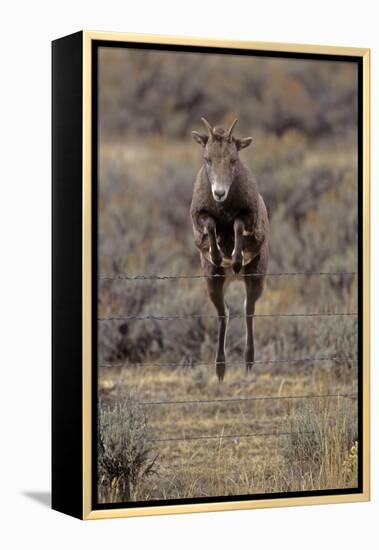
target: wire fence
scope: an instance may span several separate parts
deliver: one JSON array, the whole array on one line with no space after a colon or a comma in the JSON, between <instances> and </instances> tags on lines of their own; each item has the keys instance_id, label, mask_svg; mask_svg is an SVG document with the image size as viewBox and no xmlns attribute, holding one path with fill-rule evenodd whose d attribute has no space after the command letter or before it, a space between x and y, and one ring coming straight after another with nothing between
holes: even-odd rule
<instances>
[{"instance_id":1,"label":"wire fence","mask_svg":"<svg viewBox=\"0 0 379 550\"><path fill-rule=\"evenodd\" d=\"M357 395L353 393L337 394L303 395L279 396L258 396L234 398L199 400L167 401L151 401L139 402L139 406L172 405L186 405L201 404L205 405L217 403L223 403L270 400L296 400L342 398L349 399L358 399ZM238 439L261 437L281 437L286 436L297 437L311 434L315 431L304 431L300 432L288 431L275 431L271 432L254 432L226 434L216 434L174 437L165 434L161 437L152 439L152 443L165 443L210 440L220 440L224 439L237 441Z\"/></svg>"},{"instance_id":2,"label":"wire fence","mask_svg":"<svg viewBox=\"0 0 379 550\"><path fill-rule=\"evenodd\" d=\"M226 469L229 475L231 472L240 473L241 469L241 461L229 461L224 463L220 463L216 461L210 465L200 461L182 462L159 462L158 467L163 470L168 470L172 471L176 469L195 470L201 470L196 472L197 475L208 475L210 471L216 475L221 471L223 476ZM299 459L295 459L291 456L291 464L303 464L309 462L303 458ZM247 462L246 460L242 462L244 467L254 471L254 461ZM275 462L278 465L283 465L286 461L283 459L276 459ZM272 463L272 457L271 459L271 465Z\"/></svg>"},{"instance_id":3,"label":"wire fence","mask_svg":"<svg viewBox=\"0 0 379 550\"><path fill-rule=\"evenodd\" d=\"M335 394L305 395L274 396L254 396L240 397L197 400L172 400L150 401L140 401L138 405L145 406L170 405L181 405L206 404L223 403L240 402L257 401L276 400L274 401L283 400L293 400L300 399L298 400L315 399L338 398L357 398L356 394L348 393L339 393Z\"/></svg>"},{"instance_id":4,"label":"wire fence","mask_svg":"<svg viewBox=\"0 0 379 550\"><path fill-rule=\"evenodd\" d=\"M228 319L264 318L276 318L281 317L285 318L292 317L348 317L357 316L358 312L324 312L298 313L280 313L258 314L249 314L245 315L235 314L226 315L204 314L196 314L160 315L121 315L98 317L97 321L138 321L143 320L164 321L207 318Z\"/></svg>"},{"instance_id":5,"label":"wire fence","mask_svg":"<svg viewBox=\"0 0 379 550\"><path fill-rule=\"evenodd\" d=\"M138 274L134 275L122 274L103 274L98 277L99 280L124 280L133 281L156 280L160 281L164 280L187 279L201 279L224 278L229 278L231 274L215 274L209 275L201 274L197 274L183 275L185 274L174 275ZM331 271L327 272L321 271L297 271L293 272L281 271L283 272L255 273L241 273L233 276L237 278L266 277L293 276L355 276L359 273L355 271Z\"/></svg>"},{"instance_id":6,"label":"wire fence","mask_svg":"<svg viewBox=\"0 0 379 550\"><path fill-rule=\"evenodd\" d=\"M195 361L191 363L170 362L160 363L151 362L143 363L123 363L117 362L99 364L99 368L121 368L125 367L140 368L146 367L153 368L151 367L164 368L180 368L209 367L214 366L214 362L197 362ZM337 362L341 360L338 356L331 355L333 356L319 357L315 356L311 357L294 358L271 360L255 360L253 364L258 365L283 364L302 364L312 362L323 362L330 361ZM235 367L245 365L247 362L237 362L233 361L228 363L228 367Z\"/></svg>"},{"instance_id":7,"label":"wire fence","mask_svg":"<svg viewBox=\"0 0 379 550\"><path fill-rule=\"evenodd\" d=\"M238 439L243 438L266 437L271 437L292 436L296 435L296 432L280 432L267 432L263 433L257 432L251 433L233 434L211 435L188 436L186 437L166 437L162 438L152 439L152 442L157 443L163 443L184 441L205 440L210 440L214 439L218 440L223 439ZM313 432L300 432L305 435Z\"/></svg>"},{"instance_id":8,"label":"wire fence","mask_svg":"<svg viewBox=\"0 0 379 550\"><path fill-rule=\"evenodd\" d=\"M116 321L138 321L142 320L163 321L209 318L226 318L230 319L251 317L252 318L284 318L357 317L357 312L295 312L291 313L275 313L244 315L232 314L223 316L197 313L165 315L114 315L97 317L99 322ZM270 396L249 396L207 399L169 400L162 400L140 401L139 405L143 407L168 406L182 406L224 404L265 401L286 401L317 399L357 399L357 395L353 393L331 393L333 394ZM213 440L232 440L236 441L247 438L303 436L314 432L274 431L270 432L255 432L228 434L217 434L174 437L167 434L152 439L152 443L163 444L177 442ZM160 281L188 279L230 278L229 274L157 275L139 274L135 275L121 274L103 274L98 277L99 280L111 280L142 281L151 280ZM233 276L237 278L258 277L310 276L340 276L353 277L359 274L355 271L301 271L291 272L281 271L283 272L257 273L244 273ZM254 361L254 364L282 364L286 363L301 364L310 362L339 361L340 357L334 356L311 357L307 356L302 358ZM98 367L173 367L190 368L195 366L191 363L175 363L171 362L159 363L152 362L142 363L118 363L103 363ZM229 366L245 365L245 362L232 362ZM215 363L196 363L196 366L209 366Z\"/></svg>"}]
</instances>

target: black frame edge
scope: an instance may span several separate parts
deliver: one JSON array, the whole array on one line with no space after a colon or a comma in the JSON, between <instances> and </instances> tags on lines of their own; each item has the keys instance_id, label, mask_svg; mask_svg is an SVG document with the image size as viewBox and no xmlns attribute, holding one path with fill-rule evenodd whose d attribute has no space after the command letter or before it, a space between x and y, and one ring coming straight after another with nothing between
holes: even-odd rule
<instances>
[{"instance_id":1,"label":"black frame edge","mask_svg":"<svg viewBox=\"0 0 379 550\"><path fill-rule=\"evenodd\" d=\"M78 32L52 42L52 508L83 520L82 411L82 184L83 52L83 32Z\"/></svg>"}]
</instances>

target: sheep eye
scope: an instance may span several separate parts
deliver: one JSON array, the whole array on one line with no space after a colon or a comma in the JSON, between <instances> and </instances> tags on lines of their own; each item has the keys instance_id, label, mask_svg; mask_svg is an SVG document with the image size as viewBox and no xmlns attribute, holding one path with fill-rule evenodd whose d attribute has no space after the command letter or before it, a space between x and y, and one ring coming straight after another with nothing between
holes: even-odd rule
<instances>
[{"instance_id":1,"label":"sheep eye","mask_svg":"<svg viewBox=\"0 0 379 550\"><path fill-rule=\"evenodd\" d=\"M231 165L235 165L236 163L236 159L231 159L230 161Z\"/></svg>"},{"instance_id":2,"label":"sheep eye","mask_svg":"<svg viewBox=\"0 0 379 550\"><path fill-rule=\"evenodd\" d=\"M207 157L206 156L205 160L207 164L211 164L211 159Z\"/></svg>"}]
</instances>

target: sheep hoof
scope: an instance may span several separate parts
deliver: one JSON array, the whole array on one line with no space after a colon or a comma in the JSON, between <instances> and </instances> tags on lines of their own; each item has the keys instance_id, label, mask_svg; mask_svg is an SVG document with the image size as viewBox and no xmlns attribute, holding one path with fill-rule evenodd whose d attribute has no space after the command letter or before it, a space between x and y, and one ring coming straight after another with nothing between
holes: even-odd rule
<instances>
[{"instance_id":1,"label":"sheep hoof","mask_svg":"<svg viewBox=\"0 0 379 550\"><path fill-rule=\"evenodd\" d=\"M235 257L233 258L232 263L232 268L234 273L237 274L241 271L243 263L243 261L242 254L241 256Z\"/></svg>"},{"instance_id":2,"label":"sheep hoof","mask_svg":"<svg viewBox=\"0 0 379 550\"><path fill-rule=\"evenodd\" d=\"M254 361L246 361L245 366L246 364L246 370L248 373L251 372L252 369L254 365Z\"/></svg>"},{"instance_id":3,"label":"sheep hoof","mask_svg":"<svg viewBox=\"0 0 379 550\"><path fill-rule=\"evenodd\" d=\"M214 253L213 253L211 257L212 261L212 262L216 267L220 267L222 263L222 256L220 254Z\"/></svg>"},{"instance_id":4,"label":"sheep hoof","mask_svg":"<svg viewBox=\"0 0 379 550\"><path fill-rule=\"evenodd\" d=\"M245 352L245 362L246 370L248 373L251 372L252 369L254 365L254 350L250 349L247 349Z\"/></svg>"},{"instance_id":5,"label":"sheep hoof","mask_svg":"<svg viewBox=\"0 0 379 550\"><path fill-rule=\"evenodd\" d=\"M218 362L217 360L216 365L216 373L218 377L219 382L221 383L223 380L225 375L226 365L225 361Z\"/></svg>"}]
</instances>

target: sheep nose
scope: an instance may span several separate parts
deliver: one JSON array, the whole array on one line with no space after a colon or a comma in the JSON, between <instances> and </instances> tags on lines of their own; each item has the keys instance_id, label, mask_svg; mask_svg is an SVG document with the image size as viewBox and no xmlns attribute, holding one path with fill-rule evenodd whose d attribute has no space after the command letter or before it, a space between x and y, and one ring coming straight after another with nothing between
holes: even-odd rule
<instances>
[{"instance_id":1,"label":"sheep nose","mask_svg":"<svg viewBox=\"0 0 379 550\"><path fill-rule=\"evenodd\" d=\"M224 197L225 193L226 192L222 190L220 191L215 191L215 194L218 199L222 199Z\"/></svg>"}]
</instances>

